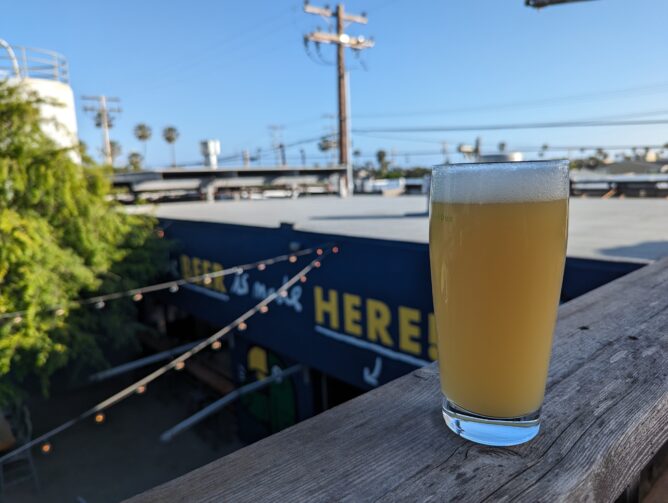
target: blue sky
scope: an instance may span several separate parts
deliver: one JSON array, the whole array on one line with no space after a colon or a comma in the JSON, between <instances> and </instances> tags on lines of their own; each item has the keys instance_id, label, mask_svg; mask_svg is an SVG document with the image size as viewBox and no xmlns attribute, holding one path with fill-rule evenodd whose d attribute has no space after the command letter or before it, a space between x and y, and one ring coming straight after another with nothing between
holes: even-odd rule
<instances>
[{"instance_id":1,"label":"blue sky","mask_svg":"<svg viewBox=\"0 0 668 503\"><path fill-rule=\"evenodd\" d=\"M176 145L178 163L200 161L199 140L217 137L225 154L271 145L268 124L283 124L285 143L322 135L334 123L324 115L336 113L335 68L311 61L303 49L302 34L327 24L319 17L304 14L299 0L142 1L26 0L3 5L0 36L13 44L47 48L63 53L69 59L81 138L97 151L101 135L81 109L81 94L104 94L121 97L123 111L111 132L125 152L142 149L131 133L135 123L146 122L154 128L154 138L148 143L148 165L160 165L169 161L169 151L158 132L166 125L175 125L182 134ZM352 12L368 12L368 26L350 26L350 33L374 36L377 46L361 54L367 70L349 53L351 101L353 128L522 122L596 118L668 110L668 68L666 64L668 3L663 0L603 0L552 7L539 11L525 7L522 0L350 0L345 7ZM540 145L640 145L668 143L668 124L636 127L486 131L480 133L485 148L492 148L503 139L510 148ZM379 148L395 151L397 163L430 164L441 161L441 155L414 154L407 159L405 152L438 152L443 140L453 149L459 142L473 142L476 131L437 133L383 134L384 138L354 135L354 147L371 156ZM315 145L304 145L309 160L324 162ZM322 47L323 58L334 61L333 47ZM289 160L299 161L299 146L288 151Z\"/></svg>"}]
</instances>

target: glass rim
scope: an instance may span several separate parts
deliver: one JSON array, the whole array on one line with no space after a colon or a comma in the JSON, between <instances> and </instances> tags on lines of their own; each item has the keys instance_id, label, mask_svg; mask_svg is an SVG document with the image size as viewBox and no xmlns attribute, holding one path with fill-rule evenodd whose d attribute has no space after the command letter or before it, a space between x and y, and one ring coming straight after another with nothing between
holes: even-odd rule
<instances>
[{"instance_id":1,"label":"glass rim","mask_svg":"<svg viewBox=\"0 0 668 503\"><path fill-rule=\"evenodd\" d=\"M528 165L536 165L534 169L542 168L566 166L571 162L565 158L561 158L559 159L540 160L504 161L485 161L439 164L431 166L432 171L436 170L440 171L450 169L462 168L476 166L482 167L489 166L497 166L504 165L520 167L522 166L529 167Z\"/></svg>"}]
</instances>

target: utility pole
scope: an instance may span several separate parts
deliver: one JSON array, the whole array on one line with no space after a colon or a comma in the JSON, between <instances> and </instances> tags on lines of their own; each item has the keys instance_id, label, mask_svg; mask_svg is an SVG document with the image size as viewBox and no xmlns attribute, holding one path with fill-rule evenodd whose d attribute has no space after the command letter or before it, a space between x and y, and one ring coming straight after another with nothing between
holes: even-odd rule
<instances>
[{"instance_id":1,"label":"utility pole","mask_svg":"<svg viewBox=\"0 0 668 503\"><path fill-rule=\"evenodd\" d=\"M347 100L347 92L345 62L345 47L358 51L373 47L375 44L373 40L360 36L350 36L344 32L346 23L368 24L368 18L364 15L346 14L343 4L338 4L334 12L328 7L316 7L311 5L306 1L304 7L304 12L320 16L324 18L336 18L336 33L317 31L305 35L304 39L305 43L312 42L317 44L324 43L337 45L337 77L338 99L338 131L339 165L346 167L348 192L352 193L353 183L352 165L349 158L349 138Z\"/></svg>"},{"instance_id":2,"label":"utility pole","mask_svg":"<svg viewBox=\"0 0 668 503\"><path fill-rule=\"evenodd\" d=\"M284 164L284 152L282 132L286 127L282 125L272 124L267 127L271 131L272 141L272 148L274 149L276 158L276 165Z\"/></svg>"},{"instance_id":3,"label":"utility pole","mask_svg":"<svg viewBox=\"0 0 668 503\"><path fill-rule=\"evenodd\" d=\"M278 147L280 152L281 167L282 166L287 166L286 155L285 147L284 143L280 143Z\"/></svg>"},{"instance_id":4,"label":"utility pole","mask_svg":"<svg viewBox=\"0 0 668 503\"><path fill-rule=\"evenodd\" d=\"M120 99L116 97L108 97L104 95L98 96L82 96L83 101L88 101L97 102L97 105L90 105L84 106L84 111L90 112L94 112L95 126L101 128L103 133L103 146L102 150L104 155L105 163L110 165L113 163L109 130L113 125L113 120L112 113L119 113L123 110L119 107L108 108L108 103L119 103Z\"/></svg>"},{"instance_id":5,"label":"utility pole","mask_svg":"<svg viewBox=\"0 0 668 503\"><path fill-rule=\"evenodd\" d=\"M443 163L445 164L449 164L450 160L448 150L448 142L443 140L442 145Z\"/></svg>"}]
</instances>

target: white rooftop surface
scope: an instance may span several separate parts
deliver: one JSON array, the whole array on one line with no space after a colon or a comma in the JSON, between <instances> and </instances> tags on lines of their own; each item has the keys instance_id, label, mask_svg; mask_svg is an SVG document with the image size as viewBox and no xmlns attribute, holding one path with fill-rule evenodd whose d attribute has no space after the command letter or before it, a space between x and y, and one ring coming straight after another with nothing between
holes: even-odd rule
<instances>
[{"instance_id":1,"label":"white rooftop surface","mask_svg":"<svg viewBox=\"0 0 668 503\"><path fill-rule=\"evenodd\" d=\"M299 230L341 235L424 243L428 243L428 219L426 215L426 196L409 196L389 197L361 195L345 199L334 196L306 197L294 200L282 199L206 202L188 202L159 204L153 207L154 214L159 217L186 220L227 223L263 227L278 227L282 222L291 223ZM569 256L589 258L654 260L668 255L668 200L647 198L623 199L573 198L570 203Z\"/></svg>"}]
</instances>

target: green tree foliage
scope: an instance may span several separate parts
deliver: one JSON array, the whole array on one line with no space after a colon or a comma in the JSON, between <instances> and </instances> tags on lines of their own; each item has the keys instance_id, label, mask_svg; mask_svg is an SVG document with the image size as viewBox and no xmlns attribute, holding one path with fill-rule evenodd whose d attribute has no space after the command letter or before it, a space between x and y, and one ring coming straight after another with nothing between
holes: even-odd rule
<instances>
[{"instance_id":1,"label":"green tree foliage","mask_svg":"<svg viewBox=\"0 0 668 503\"><path fill-rule=\"evenodd\" d=\"M25 389L36 381L47 392L50 375L66 365L74 372L105 364L101 348L134 341L136 311L132 302L119 301L111 303L102 311L76 307L71 300L95 293L132 288L148 282L167 269L166 246L154 233L155 220L145 217L127 215L109 200L111 188L104 171L84 155L82 164L73 162L70 150L58 147L42 130L39 110L40 98L25 89L0 82L0 314L18 311L27 311L20 318L0 320L0 405ZM65 306L63 312L47 311L54 306Z\"/></svg>"},{"instance_id":2,"label":"green tree foliage","mask_svg":"<svg viewBox=\"0 0 668 503\"><path fill-rule=\"evenodd\" d=\"M134 134L137 139L142 142L143 146L143 158L146 159L147 153L147 143L150 139L152 135L152 130L147 124L141 123L135 126L134 130Z\"/></svg>"},{"instance_id":3,"label":"green tree foliage","mask_svg":"<svg viewBox=\"0 0 668 503\"><path fill-rule=\"evenodd\" d=\"M378 169L381 177L386 176L388 173L390 163L387 159L387 155L386 151L381 149L376 152L376 157L378 165Z\"/></svg>"},{"instance_id":4,"label":"green tree foliage","mask_svg":"<svg viewBox=\"0 0 668 503\"><path fill-rule=\"evenodd\" d=\"M128 156L128 160L127 167L129 171L140 171L142 168L143 159L142 155L136 152L131 152Z\"/></svg>"},{"instance_id":5,"label":"green tree foliage","mask_svg":"<svg viewBox=\"0 0 668 503\"><path fill-rule=\"evenodd\" d=\"M179 133L177 129L173 126L169 126L163 129L163 139L170 145L171 151L172 163L172 167L176 167L175 143L179 137Z\"/></svg>"}]
</instances>

